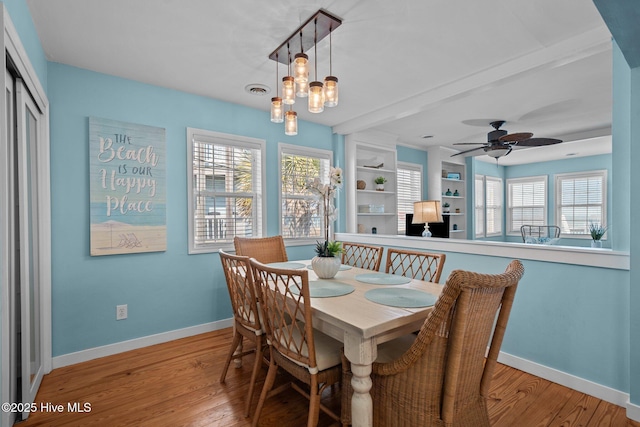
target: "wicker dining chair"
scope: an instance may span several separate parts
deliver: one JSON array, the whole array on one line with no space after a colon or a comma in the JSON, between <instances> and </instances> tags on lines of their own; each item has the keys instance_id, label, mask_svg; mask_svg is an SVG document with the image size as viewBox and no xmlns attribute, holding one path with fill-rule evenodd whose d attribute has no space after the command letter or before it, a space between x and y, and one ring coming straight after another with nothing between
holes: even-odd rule
<instances>
[{"instance_id":1,"label":"wicker dining chair","mask_svg":"<svg viewBox=\"0 0 640 427\"><path fill-rule=\"evenodd\" d=\"M373 426L399 427L416 426L463 426L488 427L489 421L486 400L518 283L524 273L524 268L518 260L513 260L504 273L493 275L456 270L451 273L447 280L441 295L416 336L410 334L379 346L378 357L372 367ZM343 385L342 416L343 426L351 422L351 374L349 362L343 357ZM489 353L484 357L490 341Z\"/></svg>"},{"instance_id":2,"label":"wicker dining chair","mask_svg":"<svg viewBox=\"0 0 640 427\"><path fill-rule=\"evenodd\" d=\"M381 264L383 253L383 247L370 245L347 242L343 242L342 245L343 250L342 255L342 264L348 265L361 268L378 271Z\"/></svg>"},{"instance_id":3,"label":"wicker dining chair","mask_svg":"<svg viewBox=\"0 0 640 427\"><path fill-rule=\"evenodd\" d=\"M273 386L278 368L282 368L297 380L307 385L309 390L305 390L296 382L290 383L291 387L310 399L307 426L316 426L319 419L319 411L322 410L335 420L340 422L340 416L320 404L321 396L326 387L340 382L342 373L341 362L341 353L342 343L318 331L313 329L308 277L308 270L296 270L272 268L252 259L251 264L256 283L260 290L262 316L269 345L270 357L269 368L251 426L257 426L266 398ZM295 319L287 323L288 318Z\"/></svg>"},{"instance_id":4,"label":"wicker dining chair","mask_svg":"<svg viewBox=\"0 0 640 427\"><path fill-rule=\"evenodd\" d=\"M446 257L445 254L396 249L389 248L387 251L387 257L385 271L386 273L395 274L422 280L438 283L440 279Z\"/></svg>"},{"instance_id":5,"label":"wicker dining chair","mask_svg":"<svg viewBox=\"0 0 640 427\"><path fill-rule=\"evenodd\" d=\"M276 262L286 262L288 259L282 235L274 236L257 238L237 237L234 238L234 244L237 255L250 257L266 264Z\"/></svg>"},{"instance_id":6,"label":"wicker dining chair","mask_svg":"<svg viewBox=\"0 0 640 427\"><path fill-rule=\"evenodd\" d=\"M219 249L219 254L226 280L234 317L233 338L220 378L220 382L224 383L231 360L237 360L241 361L244 356L251 353L255 353L255 358L245 405L245 417L248 417L253 398L255 384L261 365L266 344L264 330L261 324L258 305L258 297L254 283L252 271L248 257L231 255ZM243 337L253 343L255 348L243 352Z\"/></svg>"}]
</instances>

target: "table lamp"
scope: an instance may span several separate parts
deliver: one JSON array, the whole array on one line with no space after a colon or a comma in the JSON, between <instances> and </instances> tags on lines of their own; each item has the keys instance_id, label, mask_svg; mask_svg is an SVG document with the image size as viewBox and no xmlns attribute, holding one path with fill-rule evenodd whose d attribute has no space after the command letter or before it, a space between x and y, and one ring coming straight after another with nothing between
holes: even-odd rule
<instances>
[{"instance_id":1,"label":"table lamp","mask_svg":"<svg viewBox=\"0 0 640 427\"><path fill-rule=\"evenodd\" d=\"M431 237L432 235L429 229L429 222L443 222L441 207L441 202L437 200L428 200L424 201L414 202L414 210L412 222L414 224L425 223L425 228L422 234L423 237Z\"/></svg>"}]
</instances>

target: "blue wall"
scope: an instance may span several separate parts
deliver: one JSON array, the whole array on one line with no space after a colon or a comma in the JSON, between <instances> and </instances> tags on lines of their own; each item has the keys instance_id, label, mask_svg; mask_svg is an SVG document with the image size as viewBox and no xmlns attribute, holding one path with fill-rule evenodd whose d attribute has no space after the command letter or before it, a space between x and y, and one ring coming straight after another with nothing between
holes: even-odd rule
<instances>
[{"instance_id":1,"label":"blue wall","mask_svg":"<svg viewBox=\"0 0 640 427\"><path fill-rule=\"evenodd\" d=\"M300 121L298 137L285 137L282 125L271 123L267 112L96 73L51 62L48 70L51 117L52 260L53 356L228 318L231 314L226 287L217 254L188 255L187 224L186 127L192 127L264 139L267 141L266 170L267 235L279 234L278 187L278 141L329 150L343 148L343 138L334 137L328 127ZM88 116L94 116L165 128L167 164L167 251L159 253L90 257L89 252ZM291 258L310 258L313 254L310 247L289 248ZM128 320L115 321L115 306L119 304L128 304ZM344 154L337 153L336 160L344 163Z\"/></svg>"}]
</instances>

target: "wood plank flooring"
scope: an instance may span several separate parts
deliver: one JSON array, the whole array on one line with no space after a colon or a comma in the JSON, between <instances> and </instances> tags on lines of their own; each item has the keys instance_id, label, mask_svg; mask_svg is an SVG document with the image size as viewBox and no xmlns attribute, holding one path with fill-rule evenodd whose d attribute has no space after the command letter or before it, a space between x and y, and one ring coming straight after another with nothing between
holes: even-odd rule
<instances>
[{"instance_id":1,"label":"wood plank flooring","mask_svg":"<svg viewBox=\"0 0 640 427\"><path fill-rule=\"evenodd\" d=\"M231 365L225 384L219 384L218 380L230 341L231 329L225 329L99 359L55 370L44 378L36 400L37 412L31 414L28 420L17 424L21 427L42 426L152 426L156 427L197 426L250 426L250 419L243 417L244 400L250 378L253 356L246 357L242 368L236 369ZM492 382L489 411L493 427L640 427L640 423L632 422L626 418L624 409L592 397L500 364ZM307 401L292 389L268 400L263 411L260 426L294 427L306 425ZM339 390L327 390L322 401L335 408L339 403ZM64 406L62 412L40 411L47 403ZM319 426L336 425L328 416L321 414ZM84 408L85 403L90 405L90 410L85 412L69 411L69 404ZM256 388L255 407L262 382ZM261 380L267 372L263 369Z\"/></svg>"}]
</instances>

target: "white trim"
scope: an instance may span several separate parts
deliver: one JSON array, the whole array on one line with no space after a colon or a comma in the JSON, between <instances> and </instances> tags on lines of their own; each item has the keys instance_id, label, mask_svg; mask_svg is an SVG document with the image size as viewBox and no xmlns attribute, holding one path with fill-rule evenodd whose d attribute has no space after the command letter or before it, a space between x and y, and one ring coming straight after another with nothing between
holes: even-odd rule
<instances>
[{"instance_id":1,"label":"white trim","mask_svg":"<svg viewBox=\"0 0 640 427\"><path fill-rule=\"evenodd\" d=\"M233 325L233 318L229 318L212 322L180 329L138 338L98 347L88 349L55 357L53 359L53 367L54 369L120 353L162 343L230 327Z\"/></svg>"},{"instance_id":2,"label":"white trim","mask_svg":"<svg viewBox=\"0 0 640 427\"><path fill-rule=\"evenodd\" d=\"M502 257L510 259L514 258L564 264L624 270L630 270L630 256L628 252L613 251L606 249L596 249L584 247L537 245L521 243L461 240L457 239L428 238L397 235L372 235L352 233L336 233L336 240L377 245L404 247L425 250L430 252L437 251L449 252Z\"/></svg>"},{"instance_id":3,"label":"white trim","mask_svg":"<svg viewBox=\"0 0 640 427\"><path fill-rule=\"evenodd\" d=\"M637 405L632 403L628 400L626 404L626 416L631 420L635 421L640 422L640 405Z\"/></svg>"},{"instance_id":4,"label":"white trim","mask_svg":"<svg viewBox=\"0 0 640 427\"><path fill-rule=\"evenodd\" d=\"M529 360L517 357L501 351L498 358L499 362L514 368L567 387L622 407L627 406L629 412L629 394L623 392L555 369L529 361Z\"/></svg>"}]
</instances>

